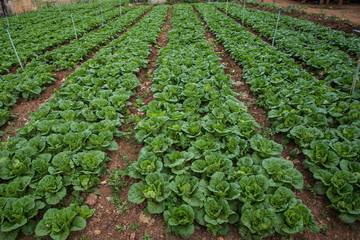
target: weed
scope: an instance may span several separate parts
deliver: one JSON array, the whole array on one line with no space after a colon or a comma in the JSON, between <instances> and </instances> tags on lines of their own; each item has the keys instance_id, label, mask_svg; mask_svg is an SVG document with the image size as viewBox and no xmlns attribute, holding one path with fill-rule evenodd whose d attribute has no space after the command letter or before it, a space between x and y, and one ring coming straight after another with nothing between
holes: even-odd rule
<instances>
[{"instance_id":1,"label":"weed","mask_svg":"<svg viewBox=\"0 0 360 240\"><path fill-rule=\"evenodd\" d=\"M144 105L143 99L139 96L136 100L136 103L134 105L135 108L140 107Z\"/></svg>"},{"instance_id":2,"label":"weed","mask_svg":"<svg viewBox=\"0 0 360 240\"><path fill-rule=\"evenodd\" d=\"M15 133L15 131L11 129L7 129L5 132L5 134L12 135L16 134Z\"/></svg>"},{"instance_id":3,"label":"weed","mask_svg":"<svg viewBox=\"0 0 360 240\"><path fill-rule=\"evenodd\" d=\"M111 186L113 186L112 193L113 194L117 194L121 191L124 186L127 186L128 182L124 180L125 174L126 176L126 171L119 169L116 168L112 171L108 170L109 176L109 181L107 184Z\"/></svg>"},{"instance_id":4,"label":"weed","mask_svg":"<svg viewBox=\"0 0 360 240\"><path fill-rule=\"evenodd\" d=\"M143 238L143 240L151 240L150 235L146 232L145 231Z\"/></svg>"},{"instance_id":5,"label":"weed","mask_svg":"<svg viewBox=\"0 0 360 240\"><path fill-rule=\"evenodd\" d=\"M285 149L286 146L289 142L290 141L289 138L285 137L286 138L283 138L281 143Z\"/></svg>"},{"instance_id":6,"label":"weed","mask_svg":"<svg viewBox=\"0 0 360 240\"><path fill-rule=\"evenodd\" d=\"M325 223L325 225L321 226L320 227L321 230L327 235L328 235L328 227Z\"/></svg>"},{"instance_id":7,"label":"weed","mask_svg":"<svg viewBox=\"0 0 360 240\"><path fill-rule=\"evenodd\" d=\"M124 213L125 215L128 211L128 210L134 207L134 205L130 205L130 204L128 200L125 200L119 197L117 193L115 196L110 199L110 203L115 205L116 211L117 209L117 214L119 214L119 215Z\"/></svg>"},{"instance_id":8,"label":"weed","mask_svg":"<svg viewBox=\"0 0 360 240\"><path fill-rule=\"evenodd\" d=\"M272 139L273 140L276 133L275 132L273 129L266 126L265 127L265 123L261 128L264 138L265 137L269 139Z\"/></svg>"},{"instance_id":9,"label":"weed","mask_svg":"<svg viewBox=\"0 0 360 240\"><path fill-rule=\"evenodd\" d=\"M118 232L120 233L126 230L126 228L125 227L121 225L117 225L116 227Z\"/></svg>"},{"instance_id":10,"label":"weed","mask_svg":"<svg viewBox=\"0 0 360 240\"><path fill-rule=\"evenodd\" d=\"M84 240L88 240L87 236L86 235L82 235L81 239Z\"/></svg>"},{"instance_id":11,"label":"weed","mask_svg":"<svg viewBox=\"0 0 360 240\"><path fill-rule=\"evenodd\" d=\"M328 217L328 212L326 211L322 211L322 215L325 217Z\"/></svg>"},{"instance_id":12,"label":"weed","mask_svg":"<svg viewBox=\"0 0 360 240\"><path fill-rule=\"evenodd\" d=\"M119 154L119 157L124 160L127 161L129 160L129 156L125 153L123 154Z\"/></svg>"},{"instance_id":13,"label":"weed","mask_svg":"<svg viewBox=\"0 0 360 240\"><path fill-rule=\"evenodd\" d=\"M310 184L306 184L305 186L315 197L316 194L314 189ZM324 213L325 212L321 213L324 214Z\"/></svg>"},{"instance_id":14,"label":"weed","mask_svg":"<svg viewBox=\"0 0 360 240\"><path fill-rule=\"evenodd\" d=\"M149 78L153 76L152 70L150 70L144 75Z\"/></svg>"},{"instance_id":15,"label":"weed","mask_svg":"<svg viewBox=\"0 0 360 240\"><path fill-rule=\"evenodd\" d=\"M326 15L327 12L323 10L322 10L318 13L320 17L323 21L324 19L325 21Z\"/></svg>"},{"instance_id":16,"label":"weed","mask_svg":"<svg viewBox=\"0 0 360 240\"><path fill-rule=\"evenodd\" d=\"M332 224L332 228L335 230L339 229L338 228L337 224L334 222Z\"/></svg>"},{"instance_id":17,"label":"weed","mask_svg":"<svg viewBox=\"0 0 360 240\"><path fill-rule=\"evenodd\" d=\"M130 227L133 231L134 229L136 233L137 232L139 231L139 226L141 225L137 224L133 224L135 225L131 225Z\"/></svg>"}]
</instances>

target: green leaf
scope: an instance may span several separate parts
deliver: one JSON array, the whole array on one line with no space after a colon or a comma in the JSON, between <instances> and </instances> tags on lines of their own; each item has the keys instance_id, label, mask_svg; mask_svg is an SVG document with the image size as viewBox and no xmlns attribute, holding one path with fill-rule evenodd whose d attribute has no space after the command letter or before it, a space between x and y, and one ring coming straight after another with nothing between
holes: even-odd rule
<instances>
[{"instance_id":1,"label":"green leaf","mask_svg":"<svg viewBox=\"0 0 360 240\"><path fill-rule=\"evenodd\" d=\"M146 186L144 184L140 183L134 183L130 188L128 192L128 200L131 202L135 203L140 204L145 200L145 196L144 196L143 192L146 188Z\"/></svg>"},{"instance_id":2,"label":"green leaf","mask_svg":"<svg viewBox=\"0 0 360 240\"><path fill-rule=\"evenodd\" d=\"M74 231L79 231L85 228L86 224L86 220L84 218L77 216L76 216L73 221L72 224L71 229L69 230Z\"/></svg>"},{"instance_id":3,"label":"green leaf","mask_svg":"<svg viewBox=\"0 0 360 240\"><path fill-rule=\"evenodd\" d=\"M163 202L158 203L158 202L153 201L149 200L148 203L147 208L149 212L149 213L154 214L162 213L165 209L165 203Z\"/></svg>"}]
</instances>

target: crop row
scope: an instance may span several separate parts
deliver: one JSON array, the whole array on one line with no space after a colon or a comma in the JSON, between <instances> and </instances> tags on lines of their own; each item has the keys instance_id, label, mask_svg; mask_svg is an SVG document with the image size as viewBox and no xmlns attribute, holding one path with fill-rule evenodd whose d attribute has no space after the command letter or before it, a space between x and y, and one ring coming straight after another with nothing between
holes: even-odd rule
<instances>
[{"instance_id":1,"label":"crop row","mask_svg":"<svg viewBox=\"0 0 360 240\"><path fill-rule=\"evenodd\" d=\"M353 34L346 33L342 31L332 29L328 27L305 20L295 18L282 14L281 17L281 24L288 26L294 29L299 30L303 32L309 33L316 37L325 41L329 44L336 46L340 48L350 54L360 57L360 38ZM265 4L252 0L247 2L250 3L260 5ZM257 12L260 10L251 9L247 9L247 11L253 12ZM266 16L273 15L273 13L263 12ZM273 21L272 18L268 20ZM279 10L277 6L276 10Z\"/></svg>"},{"instance_id":2,"label":"crop row","mask_svg":"<svg viewBox=\"0 0 360 240\"><path fill-rule=\"evenodd\" d=\"M52 51L48 52L34 60L23 69L18 69L17 74L9 74L0 77L0 125L4 125L10 117L10 109L16 102L19 97L30 99L38 97L45 88L45 86L55 80L51 71L56 71L64 69L70 70L77 64L85 58L92 52L99 48L101 44L105 44L109 39L113 38L128 27L147 11L151 7L140 7L135 9L125 8L124 12L130 11L130 12L106 24L98 29L88 33L75 40L71 41L69 45L65 45Z\"/></svg>"},{"instance_id":3,"label":"crop row","mask_svg":"<svg viewBox=\"0 0 360 240\"><path fill-rule=\"evenodd\" d=\"M221 13L211 6L203 5L195 5L213 33L235 60L242 66L246 80L251 86L251 90L257 93L261 104L269 109L268 116L271 120L273 128L278 132L286 133L288 137L294 140L307 157L304 164L313 173L315 178L319 180L315 185L314 191L322 194L326 194L331 203L331 207L340 212L339 217L344 221L350 223L356 221L360 215L359 175L360 171L360 102L337 90L332 88L323 81L318 81L299 66L284 53L272 47L251 33L245 28L240 26L237 22Z\"/></svg>"},{"instance_id":4,"label":"crop row","mask_svg":"<svg viewBox=\"0 0 360 240\"><path fill-rule=\"evenodd\" d=\"M1 150L0 177L3 181L0 185L0 225L0 239L15 239L20 231L27 235L34 233L38 236L50 235L54 239L66 239L70 232L83 229L86 224L84 219L92 215L93 210L89 210L87 206L77 207L82 200L79 196L80 191L95 191L92 187L100 181L98 177L104 174L106 167L106 150L114 150L119 148L113 137L121 134L117 128L121 124L122 119L126 113L127 100L135 93L135 88L140 84L135 74L142 67L146 65L151 45L155 43L160 29L164 21L168 7L163 5L155 8L135 26L119 38L113 41L101 50L95 57L84 64L67 78L60 91L56 93L50 101L41 106L37 112L31 115L32 119L16 136L1 144ZM72 204L68 207L63 207L62 201L69 193L73 195ZM36 217L40 209L45 213L42 219L39 223Z\"/></svg>"},{"instance_id":5,"label":"crop row","mask_svg":"<svg viewBox=\"0 0 360 240\"><path fill-rule=\"evenodd\" d=\"M285 24L279 24L276 39L276 47L305 62L307 66L313 70L317 71L319 75L325 77L325 81L332 84L337 88L347 93L349 92L355 72L356 62L351 59L347 54L335 47L330 45L325 41L320 40L310 33L300 31L296 31ZM245 17L244 21L245 25L250 26L260 34L270 40L272 40L274 35L274 29L277 21L276 15L261 11L256 11L252 9L248 9L245 13ZM235 4L229 4L228 13L235 18L241 20L243 15L242 10L242 6ZM223 10L227 9L225 4L219 4L218 7ZM357 93L356 97L360 97ZM357 84L358 89L360 84Z\"/></svg>"},{"instance_id":6,"label":"crop row","mask_svg":"<svg viewBox=\"0 0 360 240\"><path fill-rule=\"evenodd\" d=\"M302 232L307 227L317 232L317 227L310 212L290 189L303 189L303 178L301 173L294 169L293 164L278 156L282 151L282 146L258 134L255 129L257 124L243 103L236 99L236 94L231 88L233 82L229 75L225 74L219 58L205 38L204 27L195 14L191 5L174 5L173 16L171 22L172 28L168 33L169 44L160 51L152 87L155 100L141 109L146 112L146 117L137 124L136 139L146 145L141 149L138 161L128 168L129 176L143 180L131 186L128 193L129 201L139 204L147 200L147 211L153 214L162 213L170 231L187 239L193 234L195 222L206 227L214 233L226 236L229 231L229 224L236 224L243 237L261 238L277 232L284 235Z\"/></svg>"},{"instance_id":7,"label":"crop row","mask_svg":"<svg viewBox=\"0 0 360 240\"><path fill-rule=\"evenodd\" d=\"M31 28L42 22L47 22L59 24L57 21L66 18L67 20L71 10L75 14L91 13L95 15L94 9L98 9L99 12L102 5L104 12L114 8L116 6L118 6L120 1L115 0L115 1L96 2L92 3L66 5L61 7L61 12L58 7L42 9L37 10L24 13L18 16L8 16L10 27L13 31ZM7 25L7 21L5 18L1 18L0 21L1 26ZM123 2L127 0L121 0Z\"/></svg>"},{"instance_id":8,"label":"crop row","mask_svg":"<svg viewBox=\"0 0 360 240\"><path fill-rule=\"evenodd\" d=\"M69 12L59 19L55 17L55 21L46 21L31 27L21 30L13 31L13 28L9 28L10 33L15 46L16 46L19 56L23 64L50 49L53 47L75 38L75 35L70 14ZM90 12L86 9L73 14L74 19L76 26L77 35L80 36L92 29L102 24L102 17L100 14L100 9L92 9ZM10 71L11 67L19 66L19 63L13 49L7 33L4 28L2 29L0 39L1 40L0 47L0 74ZM104 22L107 22L120 14L119 9L115 9L109 7L107 12L103 11L103 16Z\"/></svg>"},{"instance_id":9,"label":"crop row","mask_svg":"<svg viewBox=\"0 0 360 240\"><path fill-rule=\"evenodd\" d=\"M9 16L8 14L8 19L4 18L1 18L0 21L1 26L7 25L8 20L10 25L10 26L14 31L16 30L20 30L35 25L44 21L50 21L54 18L59 18L63 17L69 14L67 14L69 10L76 12L85 10L84 12L93 10L95 8L100 5L98 4L100 3L95 3L91 4L82 4L82 8L78 9L79 8L74 8L75 5L68 5L67 8L68 11L63 11L61 12L58 10L57 14L55 15L52 9L43 9L35 11L31 11L26 13L24 13L18 16L13 16L15 15Z\"/></svg>"}]
</instances>

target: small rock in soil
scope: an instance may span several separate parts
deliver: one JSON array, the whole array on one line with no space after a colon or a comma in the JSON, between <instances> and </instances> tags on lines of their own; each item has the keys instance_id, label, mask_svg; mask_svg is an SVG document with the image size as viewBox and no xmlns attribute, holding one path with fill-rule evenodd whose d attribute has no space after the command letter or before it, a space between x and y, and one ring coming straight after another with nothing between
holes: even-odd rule
<instances>
[{"instance_id":1,"label":"small rock in soil","mask_svg":"<svg viewBox=\"0 0 360 240\"><path fill-rule=\"evenodd\" d=\"M224 238L223 237L219 237L218 240L224 240Z\"/></svg>"},{"instance_id":2,"label":"small rock in soil","mask_svg":"<svg viewBox=\"0 0 360 240\"><path fill-rule=\"evenodd\" d=\"M150 226L155 222L155 219L153 219L150 217L145 216L143 213L141 213L138 219L141 223L149 224L147 225Z\"/></svg>"},{"instance_id":3,"label":"small rock in soil","mask_svg":"<svg viewBox=\"0 0 360 240\"><path fill-rule=\"evenodd\" d=\"M85 204L90 205L88 206L92 206L96 204L97 202L97 197L98 199L97 195L93 194L95 193L90 193L87 197L84 203Z\"/></svg>"},{"instance_id":4,"label":"small rock in soil","mask_svg":"<svg viewBox=\"0 0 360 240\"><path fill-rule=\"evenodd\" d=\"M97 230L94 231L94 234L97 235L97 236L101 234L101 231L97 229Z\"/></svg>"},{"instance_id":5,"label":"small rock in soil","mask_svg":"<svg viewBox=\"0 0 360 240\"><path fill-rule=\"evenodd\" d=\"M102 185L106 185L107 184L107 180L105 180L99 183Z\"/></svg>"},{"instance_id":6,"label":"small rock in soil","mask_svg":"<svg viewBox=\"0 0 360 240\"><path fill-rule=\"evenodd\" d=\"M106 197L106 200L110 201L112 198L113 197Z\"/></svg>"},{"instance_id":7,"label":"small rock in soil","mask_svg":"<svg viewBox=\"0 0 360 240\"><path fill-rule=\"evenodd\" d=\"M135 240L135 235L136 235L134 231L130 236L130 240Z\"/></svg>"}]
</instances>

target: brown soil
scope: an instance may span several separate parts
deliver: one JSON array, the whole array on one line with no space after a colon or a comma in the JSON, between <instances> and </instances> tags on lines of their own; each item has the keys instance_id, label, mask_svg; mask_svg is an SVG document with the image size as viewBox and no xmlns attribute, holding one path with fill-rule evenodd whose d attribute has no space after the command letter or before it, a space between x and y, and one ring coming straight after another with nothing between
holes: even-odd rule
<instances>
[{"instance_id":1,"label":"brown soil","mask_svg":"<svg viewBox=\"0 0 360 240\"><path fill-rule=\"evenodd\" d=\"M353 30L355 29L359 30L360 26L360 4L358 3L343 4L341 7L333 3L326 7L321 7L313 2L305 4L301 4L300 1L286 0L276 0L276 5L286 7L283 13L290 16L297 18L305 19L310 21L324 25L333 29L340 30L349 33L354 33ZM301 12L287 12L286 9L291 6L300 6L309 7L306 9L301 9ZM263 10L266 10L266 8L252 4L248 4L249 7L256 8ZM264 0L264 2L273 4L275 2L272 0ZM329 16L336 16L340 19L333 19ZM322 14L323 16L319 15ZM357 35L360 36L360 34Z\"/></svg>"},{"instance_id":2,"label":"brown soil","mask_svg":"<svg viewBox=\"0 0 360 240\"><path fill-rule=\"evenodd\" d=\"M85 62L93 58L101 48L105 46L109 43L121 36L130 29L152 10L151 8L144 14L139 18L130 26L124 31L114 38L108 40L104 45L100 45L99 49L94 52L90 53L88 57L82 60L72 71L67 71L51 72L56 75L54 77L57 81L47 86L45 91L41 93L40 97L35 99L29 100L23 98L19 98L16 104L12 106L11 115L14 115L18 117L8 121L5 125L0 127L0 131L5 132L1 139L3 141L7 141L9 137L14 136L18 130L24 126L30 120L29 116L31 112L36 112L40 106L51 99L53 95L54 91L59 91L63 82L65 81L65 79Z\"/></svg>"},{"instance_id":3,"label":"brown soil","mask_svg":"<svg viewBox=\"0 0 360 240\"><path fill-rule=\"evenodd\" d=\"M312 211L315 221L322 229L318 234L314 234L311 230L307 230L302 234L298 234L293 237L296 239L305 239L309 240L318 239L332 239L336 240L343 239L357 239L360 234L360 222L355 223L355 229L339 220L335 211L327 207L330 203L326 196L317 196L312 193L311 188L316 182L311 172L303 167L302 162L305 162L305 156L300 153L295 157L290 157L290 152L295 148L296 144L292 141L286 144L283 144L287 141L285 135L280 133L276 134L271 133L273 140L285 147L281 155L283 158L294 163L294 168L301 172L304 177L304 189L301 191L296 191L295 194L297 198L302 200L305 205ZM206 36L207 40L213 45L213 50L218 53L221 59L221 63L225 66L225 73L230 74L234 82L234 87L242 96L239 100L244 102L244 104L248 107L248 111L263 128L261 129L264 135L271 138L271 136L267 136L266 129L270 127L267 117L267 112L262 108L255 104L257 98L250 90L250 85L246 83L246 79L241 77L242 69L236 62L236 61L230 58L230 54L226 52L223 46L216 41L216 37L209 31L205 24ZM273 238L266 238L269 239L281 239L281 236L276 234Z\"/></svg>"}]
</instances>

